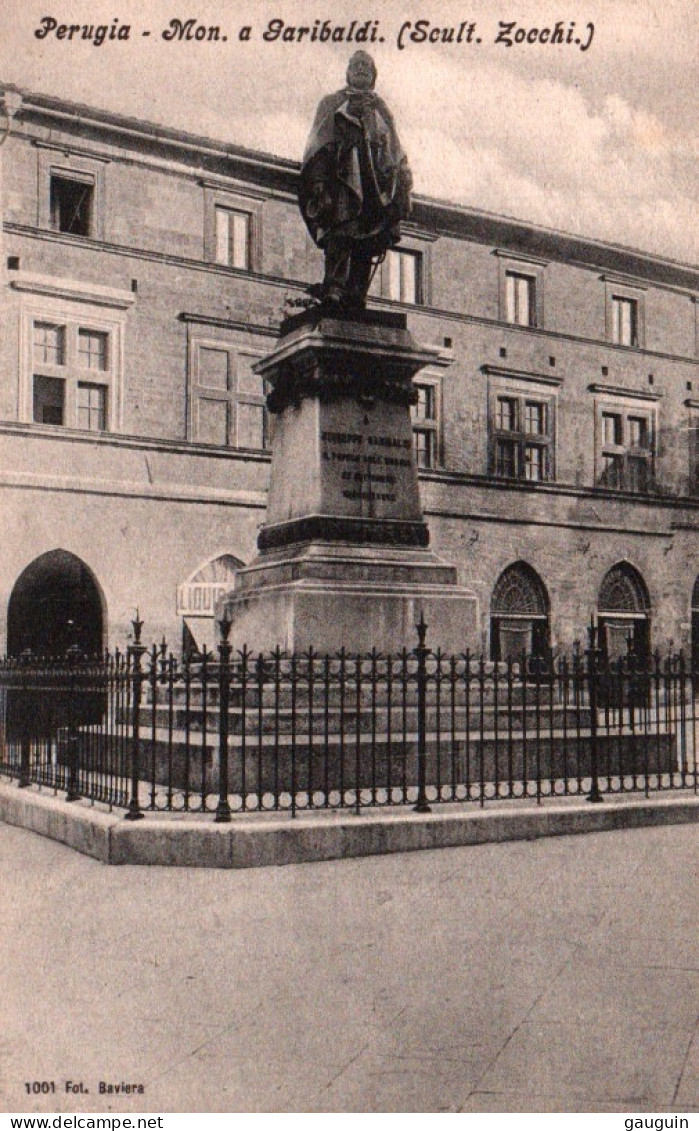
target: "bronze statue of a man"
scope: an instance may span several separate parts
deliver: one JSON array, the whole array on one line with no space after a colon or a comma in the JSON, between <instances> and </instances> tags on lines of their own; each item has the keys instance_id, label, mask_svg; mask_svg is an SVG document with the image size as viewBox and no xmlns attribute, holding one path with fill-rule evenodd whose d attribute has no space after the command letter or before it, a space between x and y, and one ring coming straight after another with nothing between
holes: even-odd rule
<instances>
[{"instance_id":1,"label":"bronze statue of a man","mask_svg":"<svg viewBox=\"0 0 699 1131\"><path fill-rule=\"evenodd\" d=\"M374 91L377 72L370 54L358 50L349 61L346 87L322 99L318 107L302 162L299 191L300 210L315 243L325 252L325 276L320 292L323 301L350 308L364 307L374 265L400 239L399 221L410 214L412 177L388 106Z\"/></svg>"}]
</instances>

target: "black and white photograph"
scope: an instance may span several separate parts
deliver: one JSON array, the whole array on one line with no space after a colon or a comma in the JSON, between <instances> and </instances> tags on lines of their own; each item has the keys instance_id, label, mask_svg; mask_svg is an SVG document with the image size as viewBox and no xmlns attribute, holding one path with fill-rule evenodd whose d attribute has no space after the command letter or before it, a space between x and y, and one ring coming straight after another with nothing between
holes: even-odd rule
<instances>
[{"instance_id":1,"label":"black and white photograph","mask_svg":"<svg viewBox=\"0 0 699 1131\"><path fill-rule=\"evenodd\" d=\"M184 10L165 0L0 0L0 953L0 1114L5 1128L182 1128L175 1116L245 1113L461 1113L471 1121L585 1114L608 1128L692 1128L699 1112L699 851L699 513L698 20L693 0L528 0L517 6L498 1L208 0Z\"/></svg>"}]
</instances>

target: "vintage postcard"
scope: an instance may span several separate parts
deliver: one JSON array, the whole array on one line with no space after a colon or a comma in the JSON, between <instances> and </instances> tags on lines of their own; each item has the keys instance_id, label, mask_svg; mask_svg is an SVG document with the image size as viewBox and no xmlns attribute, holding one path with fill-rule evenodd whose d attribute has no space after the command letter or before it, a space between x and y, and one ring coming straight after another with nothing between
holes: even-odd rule
<instances>
[{"instance_id":1,"label":"vintage postcard","mask_svg":"<svg viewBox=\"0 0 699 1131\"><path fill-rule=\"evenodd\" d=\"M179 11L169 0L0 0L0 838L5 875L0 1103L4 1112L59 1113L65 1127L72 1113L112 1112L112 1127L165 1127L176 1112L612 1112L681 1116L698 1108L695 818L699 735L699 337L697 247L697 19L691 0L495 2L212 0Z\"/></svg>"}]
</instances>

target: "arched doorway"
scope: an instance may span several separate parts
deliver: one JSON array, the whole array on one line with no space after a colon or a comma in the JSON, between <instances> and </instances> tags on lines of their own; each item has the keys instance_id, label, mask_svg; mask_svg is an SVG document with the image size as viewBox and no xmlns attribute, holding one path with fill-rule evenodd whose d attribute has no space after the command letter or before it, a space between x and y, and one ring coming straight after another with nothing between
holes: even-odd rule
<instances>
[{"instance_id":1,"label":"arched doorway","mask_svg":"<svg viewBox=\"0 0 699 1131\"><path fill-rule=\"evenodd\" d=\"M699 576L697 576L692 593L692 671L699 673Z\"/></svg>"},{"instance_id":2,"label":"arched doorway","mask_svg":"<svg viewBox=\"0 0 699 1131\"><path fill-rule=\"evenodd\" d=\"M598 607L599 641L604 657L610 661L627 655L630 649L639 660L645 661L650 656L650 599L646 585L639 572L627 563L621 562L610 569L601 583Z\"/></svg>"},{"instance_id":3,"label":"arched doorway","mask_svg":"<svg viewBox=\"0 0 699 1131\"><path fill-rule=\"evenodd\" d=\"M549 653L549 600L545 585L535 570L524 561L519 561L506 568L498 579L494 588L491 603L491 658L496 661L515 661L526 655L546 659Z\"/></svg>"},{"instance_id":4,"label":"arched doorway","mask_svg":"<svg viewBox=\"0 0 699 1131\"><path fill-rule=\"evenodd\" d=\"M15 583L8 606L8 654L16 656L28 649L37 656L63 656L69 648L77 646L83 654L97 655L104 647L104 600L96 579L89 568L75 555L60 549L43 554L26 567Z\"/></svg>"}]
</instances>

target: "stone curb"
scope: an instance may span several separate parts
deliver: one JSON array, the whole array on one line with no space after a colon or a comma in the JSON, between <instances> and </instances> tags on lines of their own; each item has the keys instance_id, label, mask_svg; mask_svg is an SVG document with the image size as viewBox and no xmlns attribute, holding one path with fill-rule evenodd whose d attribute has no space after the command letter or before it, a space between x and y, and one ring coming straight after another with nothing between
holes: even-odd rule
<instances>
[{"instance_id":1,"label":"stone curb","mask_svg":"<svg viewBox=\"0 0 699 1131\"><path fill-rule=\"evenodd\" d=\"M82 802L67 804L64 799L18 788L15 783L0 783L0 820L44 835L105 863L228 868L248 868L440 848L699 821L699 797L685 795L666 798L616 801L607 798L602 806L583 802L468 812L453 810L421 815L410 811L372 812L365 815L329 814L267 820L250 814L225 825L186 817L160 818L149 813L143 821L127 822L122 814L104 813Z\"/></svg>"}]
</instances>

